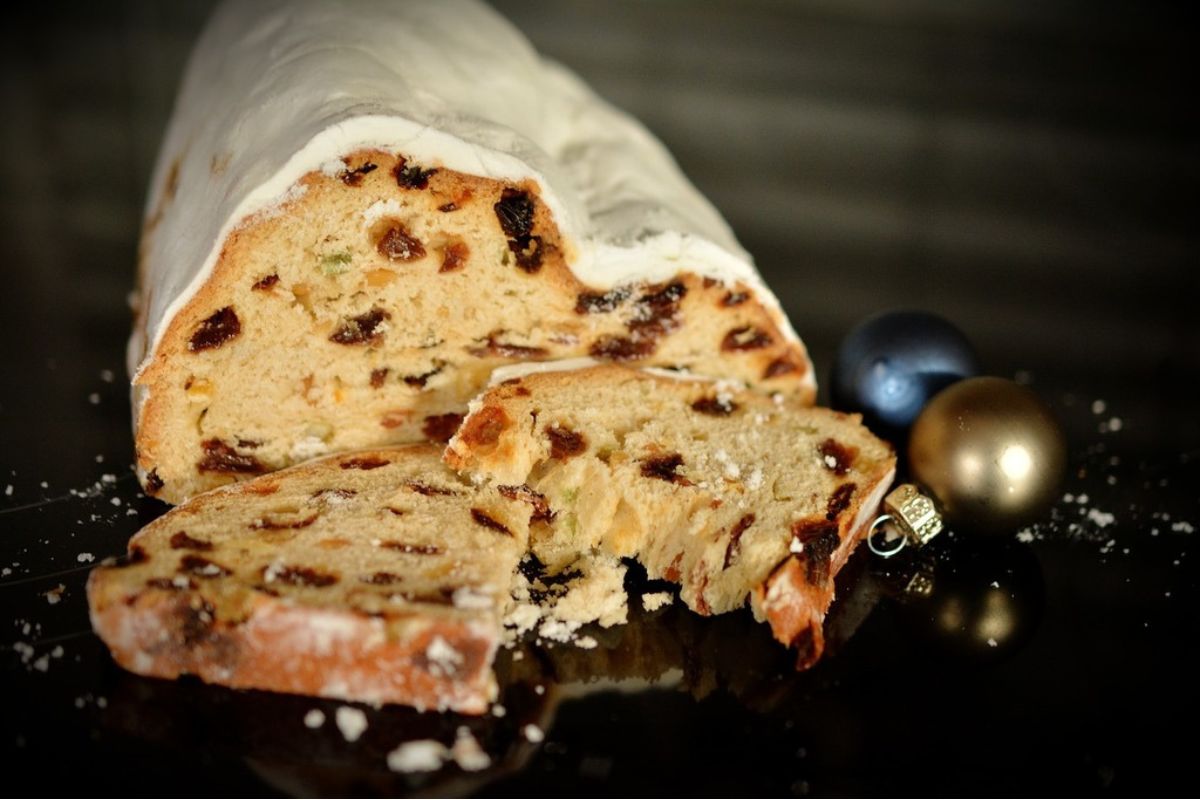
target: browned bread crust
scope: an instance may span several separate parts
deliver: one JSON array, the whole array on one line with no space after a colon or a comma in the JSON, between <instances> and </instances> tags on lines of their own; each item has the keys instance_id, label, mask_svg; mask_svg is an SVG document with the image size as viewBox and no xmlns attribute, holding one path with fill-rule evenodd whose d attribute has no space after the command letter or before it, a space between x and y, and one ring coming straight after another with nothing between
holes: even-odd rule
<instances>
[{"instance_id":1,"label":"browned bread crust","mask_svg":"<svg viewBox=\"0 0 1200 800\"><path fill-rule=\"evenodd\" d=\"M255 214L228 234L211 276L171 319L152 357L135 377L137 470L147 492L174 504L209 488L285 467L316 455L425 439L445 441L494 368L503 364L590 355L605 360L676 367L745 381L759 390L786 393L805 405L814 400L807 352L749 286L701 278L682 263L676 277L658 284L636 283L605 290L582 284L568 266L574 256L533 182L515 185L409 161L403 154L369 150L348 155L339 169L309 172L282 206ZM148 220L144 236L153 238L160 210ZM153 282L143 279L143 315ZM173 202L168 186L162 203Z\"/></svg>"}]
</instances>

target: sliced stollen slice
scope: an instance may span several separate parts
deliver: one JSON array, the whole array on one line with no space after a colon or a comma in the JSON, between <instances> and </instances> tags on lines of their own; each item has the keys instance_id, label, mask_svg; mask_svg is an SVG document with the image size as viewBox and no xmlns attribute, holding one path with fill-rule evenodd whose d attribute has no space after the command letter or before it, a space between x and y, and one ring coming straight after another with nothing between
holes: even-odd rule
<instances>
[{"instance_id":1,"label":"sliced stollen slice","mask_svg":"<svg viewBox=\"0 0 1200 800\"><path fill-rule=\"evenodd\" d=\"M168 679L189 673L213 684L482 714L496 689L490 666L501 633L500 619L514 569L527 547L529 504L493 489L466 483L440 463L438 446L415 445L326 458L205 494L167 513L134 536L123 560L94 570L87 585L92 624L121 666L140 674Z\"/></svg>"},{"instance_id":2,"label":"sliced stollen slice","mask_svg":"<svg viewBox=\"0 0 1200 800\"><path fill-rule=\"evenodd\" d=\"M422 439L446 440L494 368L502 364L582 356L676 367L735 378L811 402L816 390L809 357L773 296L719 214L685 178L661 144L638 123L606 104L572 74L539 58L521 33L484 4L467 0L360 0L352 6L320 0L259 0L221 4L192 55L150 188L139 258L138 315L128 353L133 385L138 476L148 493L174 504L205 490L321 455Z\"/></svg>"},{"instance_id":3,"label":"sliced stollen slice","mask_svg":"<svg viewBox=\"0 0 1200 800\"><path fill-rule=\"evenodd\" d=\"M650 576L679 583L685 604L701 614L717 614L742 607L748 598L756 618L768 620L777 639L796 648L801 667L815 662L823 647L822 621L834 594L834 578L865 532L895 474L893 449L862 426L859 417L769 398L726 383L616 365L595 365L572 369L530 366L498 370L492 387L470 405L470 413L446 449L445 462L478 481L501 485L524 485L538 501L530 536L530 549L551 571L566 568L582 553L597 551L640 560Z\"/></svg>"}]
</instances>

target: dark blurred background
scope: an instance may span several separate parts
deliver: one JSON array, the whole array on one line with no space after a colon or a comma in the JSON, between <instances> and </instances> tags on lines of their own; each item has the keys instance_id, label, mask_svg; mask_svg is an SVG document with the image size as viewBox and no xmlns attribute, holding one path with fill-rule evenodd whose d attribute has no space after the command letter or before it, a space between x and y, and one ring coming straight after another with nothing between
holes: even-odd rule
<instances>
[{"instance_id":1,"label":"dark blurred background","mask_svg":"<svg viewBox=\"0 0 1200 800\"><path fill-rule=\"evenodd\" d=\"M1174 793L1190 767L1190 738L1177 727L1194 723L1197 573L1186 553L1197 514L1198 425L1194 387L1200 374L1197 185L1199 175L1195 17L1187 4L1012 0L676 1L496 0L543 52L580 72L601 94L639 117L668 144L689 176L726 215L809 345L824 383L839 339L863 317L890 308L923 308L945 315L967 331L989 372L1030 382L1059 412L1072 443L1071 493L1030 549L1045 577L1046 615L1028 649L989 670L934 667L897 630L887 608L875 612L845 652L791 691L787 713L763 718L721 692L701 704L682 695L600 696L563 712L534 772L492 791L808 793ZM133 486L123 350L143 197L188 50L212 7L210 0L33 3L6 12L0 52L0 493L0 651L6 664L0 761L97 791L125 792L129 771L159 793L187 765L190 791L262 791L265 786L240 766L242 754L299 737L306 701L144 681L119 674L88 630L82 584L91 561L122 551L130 533L163 510ZM603 780L568 759L625 747ZM312 758L307 738L281 759L287 776ZM116 685L149 696L97 710ZM372 711L372 731L408 718ZM141 739L111 733L115 721L145 730ZM314 785L269 782L278 791L314 793ZM61 583L62 603L46 598Z\"/></svg>"}]
</instances>

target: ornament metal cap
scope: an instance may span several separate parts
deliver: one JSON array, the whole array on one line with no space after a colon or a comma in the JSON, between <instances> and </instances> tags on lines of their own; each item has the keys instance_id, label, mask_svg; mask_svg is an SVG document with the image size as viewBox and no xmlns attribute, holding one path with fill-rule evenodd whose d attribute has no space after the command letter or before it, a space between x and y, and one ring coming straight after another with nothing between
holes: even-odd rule
<instances>
[{"instance_id":1,"label":"ornament metal cap","mask_svg":"<svg viewBox=\"0 0 1200 800\"><path fill-rule=\"evenodd\" d=\"M884 513L875 519L867 535L867 543L870 550L878 556L889 558L897 554L908 544L918 547L925 545L942 531L944 526L942 517L934 501L913 484L901 484L891 491L883 501ZM901 535L878 546L875 541L876 530L891 522Z\"/></svg>"}]
</instances>

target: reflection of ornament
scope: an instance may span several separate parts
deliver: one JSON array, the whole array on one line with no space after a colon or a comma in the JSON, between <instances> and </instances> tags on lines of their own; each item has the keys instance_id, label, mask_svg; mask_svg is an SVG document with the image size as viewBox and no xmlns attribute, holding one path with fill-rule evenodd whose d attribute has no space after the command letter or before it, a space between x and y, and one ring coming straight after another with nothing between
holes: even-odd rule
<instances>
[{"instance_id":1,"label":"reflection of ornament","mask_svg":"<svg viewBox=\"0 0 1200 800\"><path fill-rule=\"evenodd\" d=\"M936 652L956 659L980 662L998 660L1016 651L1027 642L1043 616L1045 588L1039 563L1031 548L1009 540L966 539L953 542L936 558L925 559L899 593L899 615L908 628Z\"/></svg>"},{"instance_id":2,"label":"reflection of ornament","mask_svg":"<svg viewBox=\"0 0 1200 800\"><path fill-rule=\"evenodd\" d=\"M862 413L868 426L887 438L900 438L932 396L948 385L978 372L977 359L966 337L948 321L928 312L902 311L878 315L858 325L843 341L839 349L831 380L833 403L836 408Z\"/></svg>"},{"instance_id":3,"label":"reflection of ornament","mask_svg":"<svg viewBox=\"0 0 1200 800\"><path fill-rule=\"evenodd\" d=\"M964 380L945 389L932 399L913 425L909 442L909 465L913 479L933 495L950 523L972 531L1008 531L1042 513L1057 495L1066 467L1066 444L1061 428L1033 391L1001 378L981 377Z\"/></svg>"}]
</instances>

